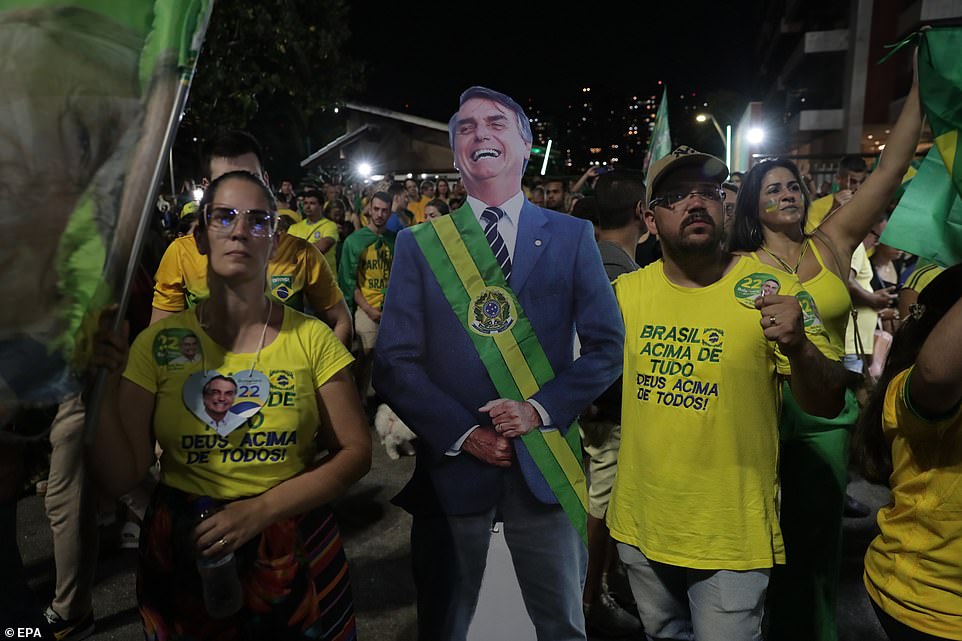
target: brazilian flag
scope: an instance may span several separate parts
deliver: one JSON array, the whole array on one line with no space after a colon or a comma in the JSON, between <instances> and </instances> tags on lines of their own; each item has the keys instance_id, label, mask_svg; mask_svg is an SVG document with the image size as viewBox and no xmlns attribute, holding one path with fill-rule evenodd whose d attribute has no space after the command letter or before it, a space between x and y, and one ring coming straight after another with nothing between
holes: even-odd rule
<instances>
[{"instance_id":1,"label":"brazilian flag","mask_svg":"<svg viewBox=\"0 0 962 641\"><path fill-rule=\"evenodd\" d=\"M934 134L934 144L906 189L881 239L885 243L945 266L950 266L962 262L962 148L959 144L962 113L962 27L941 27L922 32L920 39L918 59L920 96L922 107Z\"/></svg>"},{"instance_id":2,"label":"brazilian flag","mask_svg":"<svg viewBox=\"0 0 962 641\"><path fill-rule=\"evenodd\" d=\"M18 408L56 403L79 388L77 372L83 370L86 339L104 305L122 299L143 221L152 213L160 176L179 120L212 7L211 0L0 0L0 173L0 396L0 428Z\"/></svg>"},{"instance_id":3,"label":"brazilian flag","mask_svg":"<svg viewBox=\"0 0 962 641\"><path fill-rule=\"evenodd\" d=\"M668 115L667 92L667 87L663 90L663 94L657 111L654 125L644 161L644 169L646 176L646 182L648 182L647 175L648 170L651 164L670 154L672 150Z\"/></svg>"}]
</instances>

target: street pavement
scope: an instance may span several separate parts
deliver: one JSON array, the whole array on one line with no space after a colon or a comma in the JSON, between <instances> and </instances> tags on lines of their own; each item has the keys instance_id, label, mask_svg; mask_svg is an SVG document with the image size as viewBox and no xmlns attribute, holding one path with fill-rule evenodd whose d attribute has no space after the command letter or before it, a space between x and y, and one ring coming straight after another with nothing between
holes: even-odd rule
<instances>
[{"instance_id":1,"label":"street pavement","mask_svg":"<svg viewBox=\"0 0 962 641\"><path fill-rule=\"evenodd\" d=\"M415 593L411 578L409 548L410 517L388 501L403 486L413 470L414 458L390 461L382 446L375 444L372 471L335 505L349 560L360 639L364 641L414 641L416 634ZM96 641L131 641L143 639L134 593L135 552L118 548L119 524L102 529L102 539L94 601L97 629L90 638ZM840 641L881 641L885 639L861 585L863 551L876 532L874 515L863 519L846 519L844 557L840 590L839 619ZM521 641L533 637L533 629L517 599L516 581L503 575L511 566L501 542L496 542L489 557L489 567L499 568L499 573L486 577L478 610L479 625L472 627L472 640L491 639ZM40 497L30 496L20 501L18 513L18 536L30 583L41 603L49 603L52 596L54 574L50 533ZM853 495L876 509L888 500L887 489L856 480L849 488Z\"/></svg>"}]
</instances>

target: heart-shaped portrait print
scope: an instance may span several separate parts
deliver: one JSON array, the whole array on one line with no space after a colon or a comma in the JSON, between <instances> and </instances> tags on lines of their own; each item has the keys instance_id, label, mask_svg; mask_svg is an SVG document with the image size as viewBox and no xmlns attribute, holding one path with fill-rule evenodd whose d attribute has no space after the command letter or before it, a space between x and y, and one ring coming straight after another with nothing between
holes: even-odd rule
<instances>
[{"instance_id":1,"label":"heart-shaped portrait print","mask_svg":"<svg viewBox=\"0 0 962 641\"><path fill-rule=\"evenodd\" d=\"M220 435L225 437L259 412L268 401L270 390L270 383L266 375L256 370L247 370L230 374L225 374L213 370L191 374L185 382L182 393L184 402L189 411L206 425L212 428Z\"/></svg>"}]
</instances>

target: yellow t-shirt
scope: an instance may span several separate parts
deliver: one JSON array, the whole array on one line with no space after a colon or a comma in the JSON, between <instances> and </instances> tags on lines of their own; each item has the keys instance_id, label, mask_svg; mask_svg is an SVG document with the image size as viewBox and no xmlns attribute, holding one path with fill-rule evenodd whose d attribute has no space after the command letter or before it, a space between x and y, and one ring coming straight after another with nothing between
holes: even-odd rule
<instances>
[{"instance_id":1,"label":"yellow t-shirt","mask_svg":"<svg viewBox=\"0 0 962 641\"><path fill-rule=\"evenodd\" d=\"M639 548L649 559L688 568L745 570L770 567L785 560L777 510L778 415L780 395L774 344L765 338L753 301L775 282L783 294L792 292L788 279L753 258L743 256L718 282L703 288L684 288L673 284L664 276L662 260L619 278L613 282L626 327L622 412L622 435L617 474L606 520L614 538Z\"/></svg>"},{"instance_id":2,"label":"yellow t-shirt","mask_svg":"<svg viewBox=\"0 0 962 641\"><path fill-rule=\"evenodd\" d=\"M432 199L422 196L417 202L411 201L407 208L413 215L413 224L417 224L425 221L426 219L424 209L426 205Z\"/></svg>"},{"instance_id":3,"label":"yellow t-shirt","mask_svg":"<svg viewBox=\"0 0 962 641\"><path fill-rule=\"evenodd\" d=\"M871 598L883 611L909 627L941 638L962 640L962 411L957 409L952 416L938 421L929 421L917 415L911 406L908 394L909 369L894 376L888 385L883 410L883 431L892 451L893 473L890 479L893 500L879 511L877 521L881 534L872 541L865 556L864 584Z\"/></svg>"},{"instance_id":4,"label":"yellow t-shirt","mask_svg":"<svg viewBox=\"0 0 962 641\"><path fill-rule=\"evenodd\" d=\"M333 245L323 254L332 272L336 274L336 265L337 245L339 241L339 235L336 223L323 217L313 223L306 218L288 228L287 234L307 240L313 245L325 237L334 241Z\"/></svg>"},{"instance_id":5,"label":"yellow t-shirt","mask_svg":"<svg viewBox=\"0 0 962 641\"><path fill-rule=\"evenodd\" d=\"M944 271L944 268L934 263L929 262L920 258L918 264L915 269L905 282L904 288L912 290L919 293L939 275Z\"/></svg>"},{"instance_id":6,"label":"yellow t-shirt","mask_svg":"<svg viewBox=\"0 0 962 641\"><path fill-rule=\"evenodd\" d=\"M357 283L362 295L373 308L382 309L385 293L390 275L392 260L391 250L386 243L382 243L380 248L376 248L374 243L363 250L358 260Z\"/></svg>"},{"instance_id":7,"label":"yellow t-shirt","mask_svg":"<svg viewBox=\"0 0 962 641\"><path fill-rule=\"evenodd\" d=\"M315 312L319 313L338 303L343 297L328 264L314 247L302 239L285 234L281 234L275 251L268 265L267 276L268 290L273 298L299 311L304 311L305 298ZM193 235L177 238L167 249L156 272L152 306L163 311L178 312L192 307L209 296L207 281L207 257L199 253Z\"/></svg>"},{"instance_id":8,"label":"yellow t-shirt","mask_svg":"<svg viewBox=\"0 0 962 641\"><path fill-rule=\"evenodd\" d=\"M354 359L325 324L293 310L285 309L281 333L257 355L229 353L213 341L199 326L194 309L163 319L148 328L134 340L124 377L155 395L153 423L154 435L162 447L161 482L187 492L226 500L259 494L302 471L310 464L317 450L314 435L320 423L316 390Z\"/></svg>"}]
</instances>

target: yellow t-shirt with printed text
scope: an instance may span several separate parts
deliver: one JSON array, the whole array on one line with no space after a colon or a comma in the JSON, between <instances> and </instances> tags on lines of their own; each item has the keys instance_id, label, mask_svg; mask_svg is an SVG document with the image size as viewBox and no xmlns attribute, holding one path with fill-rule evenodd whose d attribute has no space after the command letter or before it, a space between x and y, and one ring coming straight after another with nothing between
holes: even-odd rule
<instances>
[{"instance_id":1,"label":"yellow t-shirt with printed text","mask_svg":"<svg viewBox=\"0 0 962 641\"><path fill-rule=\"evenodd\" d=\"M385 243L381 243L380 249L376 247L377 243L373 243L361 253L358 261L357 278L357 285L366 301L374 308L381 309L384 301L384 296L389 280L393 256L390 247Z\"/></svg>"},{"instance_id":2,"label":"yellow t-shirt with printed text","mask_svg":"<svg viewBox=\"0 0 962 641\"><path fill-rule=\"evenodd\" d=\"M316 390L354 359L324 323L285 307L281 332L257 354L231 354L209 338L198 323L195 309L167 317L145 329L133 343L124 377L154 395L153 432L162 449L160 482L186 492L226 500L259 494L306 469L318 451L314 437L320 423ZM221 407L207 390L216 380L229 395L221 394Z\"/></svg>"},{"instance_id":3,"label":"yellow t-shirt with printed text","mask_svg":"<svg viewBox=\"0 0 962 641\"><path fill-rule=\"evenodd\" d=\"M614 539L637 547L651 560L689 568L743 570L771 567L786 560L777 509L778 412L780 405L780 378L774 344L765 338L753 300L774 288L781 294L793 294L792 282L751 257L741 257L720 280L704 288L684 288L671 283L664 274L662 260L619 278L613 283L626 327L622 412L622 433L617 474L606 519Z\"/></svg>"},{"instance_id":4,"label":"yellow t-shirt with printed text","mask_svg":"<svg viewBox=\"0 0 962 641\"><path fill-rule=\"evenodd\" d=\"M287 233L292 236L304 239L313 245L324 238L332 239L334 244L323 255L332 272L336 275L337 263L336 265L337 247L340 239L336 223L329 219L322 217L317 221L313 223L306 218L288 228Z\"/></svg>"},{"instance_id":5,"label":"yellow t-shirt with printed text","mask_svg":"<svg viewBox=\"0 0 962 641\"><path fill-rule=\"evenodd\" d=\"M282 233L267 268L267 290L274 299L302 312L307 302L317 314L328 309L343 299L330 267L318 250L302 239ZM190 308L209 296L207 281L207 257L199 253L194 236L188 235L174 240L167 248L156 273L152 306L162 311L177 312Z\"/></svg>"}]
</instances>

